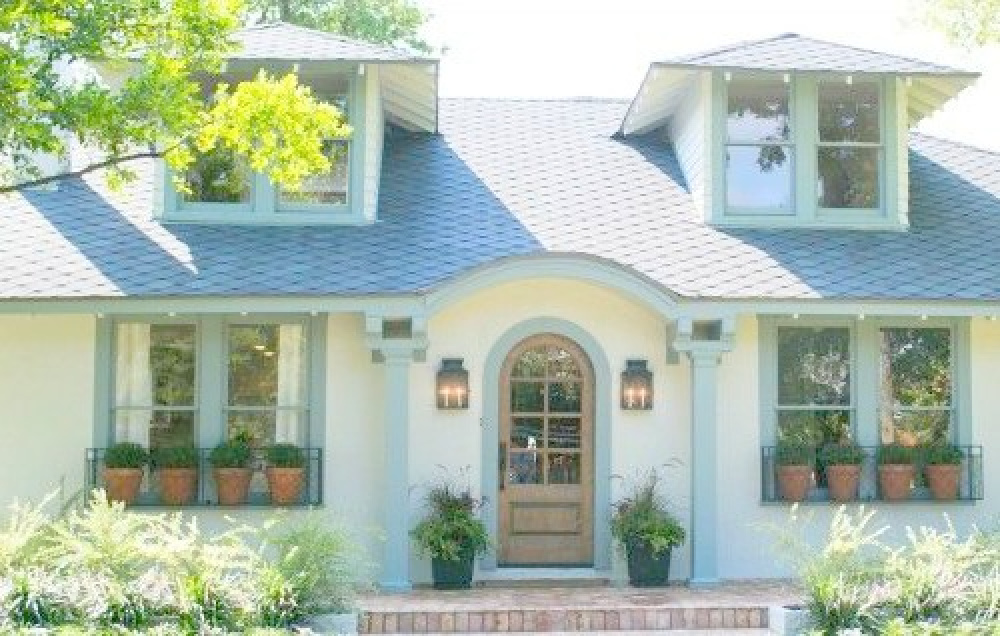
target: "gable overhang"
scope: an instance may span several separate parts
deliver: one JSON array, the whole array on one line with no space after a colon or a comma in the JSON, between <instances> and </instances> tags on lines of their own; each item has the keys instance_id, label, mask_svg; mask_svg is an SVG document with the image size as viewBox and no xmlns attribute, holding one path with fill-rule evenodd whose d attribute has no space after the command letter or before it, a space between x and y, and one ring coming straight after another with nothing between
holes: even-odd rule
<instances>
[{"instance_id":1,"label":"gable overhang","mask_svg":"<svg viewBox=\"0 0 1000 636\"><path fill-rule=\"evenodd\" d=\"M622 122L619 132L624 135L643 134L664 125L674 113L685 95L700 74L716 72L727 73L784 73L844 77L845 75L891 77L902 79L907 87L907 111L908 125L912 127L936 111L978 80L981 74L974 72L950 72L876 73L866 72L848 73L842 70L790 69L781 70L764 68L731 66L720 67L686 63L652 63Z\"/></svg>"}]
</instances>

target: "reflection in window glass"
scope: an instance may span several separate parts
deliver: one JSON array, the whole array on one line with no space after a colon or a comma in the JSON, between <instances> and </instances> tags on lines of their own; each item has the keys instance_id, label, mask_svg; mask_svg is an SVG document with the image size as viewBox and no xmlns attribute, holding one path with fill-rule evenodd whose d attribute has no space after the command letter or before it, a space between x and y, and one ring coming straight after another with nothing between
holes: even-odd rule
<instances>
[{"instance_id":1,"label":"reflection in window glass","mask_svg":"<svg viewBox=\"0 0 1000 636\"><path fill-rule=\"evenodd\" d=\"M580 484L580 458L579 454L571 453L550 453L548 457L548 484Z\"/></svg>"},{"instance_id":2,"label":"reflection in window glass","mask_svg":"<svg viewBox=\"0 0 1000 636\"><path fill-rule=\"evenodd\" d=\"M817 190L820 208L879 208L878 183L878 174L880 149L871 147L839 146L823 146L818 149L818 179Z\"/></svg>"},{"instance_id":3,"label":"reflection in window glass","mask_svg":"<svg viewBox=\"0 0 1000 636\"><path fill-rule=\"evenodd\" d=\"M218 148L205 153L197 154L193 163L187 171L186 180L190 192L184 194L184 201L210 203L241 203L250 201L252 178L252 174L248 167L238 161L231 151Z\"/></svg>"},{"instance_id":4,"label":"reflection in window glass","mask_svg":"<svg viewBox=\"0 0 1000 636\"><path fill-rule=\"evenodd\" d=\"M303 204L346 204L348 195L349 159L349 142L340 140L334 141L330 140L324 143L323 153L331 163L331 170L325 173L308 177L303 182L298 190L281 190L281 199L282 203Z\"/></svg>"},{"instance_id":5,"label":"reflection in window glass","mask_svg":"<svg viewBox=\"0 0 1000 636\"><path fill-rule=\"evenodd\" d=\"M909 446L920 444L946 442L949 438L952 396L951 333L948 328L887 328L880 330L879 344L880 348L880 438L882 443L898 443Z\"/></svg>"},{"instance_id":6,"label":"reflection in window glass","mask_svg":"<svg viewBox=\"0 0 1000 636\"><path fill-rule=\"evenodd\" d=\"M879 116L879 85L874 82L855 82L851 84L844 82L820 82L818 88L819 110L818 116L819 136L821 142L861 142L876 143L880 142Z\"/></svg>"},{"instance_id":7,"label":"reflection in window glass","mask_svg":"<svg viewBox=\"0 0 1000 636\"><path fill-rule=\"evenodd\" d=\"M728 85L727 135L730 142L761 142L788 141L790 137L789 96L789 85L780 80L732 80Z\"/></svg>"},{"instance_id":8,"label":"reflection in window glass","mask_svg":"<svg viewBox=\"0 0 1000 636\"><path fill-rule=\"evenodd\" d=\"M825 443L843 441L850 438L852 413L850 331L846 328L808 328L789 327L778 329L778 436L780 441L799 442L818 446Z\"/></svg>"},{"instance_id":9,"label":"reflection in window glass","mask_svg":"<svg viewBox=\"0 0 1000 636\"><path fill-rule=\"evenodd\" d=\"M728 205L732 208L769 208L787 210L792 210L792 150L790 146L768 145L731 146L727 146L726 186Z\"/></svg>"},{"instance_id":10,"label":"reflection in window glass","mask_svg":"<svg viewBox=\"0 0 1000 636\"><path fill-rule=\"evenodd\" d=\"M240 435L249 437L257 445L286 442L304 445L306 437L305 416L307 389L306 375L307 363L304 327L298 324L266 324L262 325L232 325L228 331L228 388L227 411L228 433L231 438Z\"/></svg>"},{"instance_id":11,"label":"reflection in window glass","mask_svg":"<svg viewBox=\"0 0 1000 636\"><path fill-rule=\"evenodd\" d=\"M146 323L120 323L116 325L115 344L115 415L114 419L115 441L132 441L147 447L188 445L194 443L196 394L196 329L194 325L153 325Z\"/></svg>"}]
</instances>

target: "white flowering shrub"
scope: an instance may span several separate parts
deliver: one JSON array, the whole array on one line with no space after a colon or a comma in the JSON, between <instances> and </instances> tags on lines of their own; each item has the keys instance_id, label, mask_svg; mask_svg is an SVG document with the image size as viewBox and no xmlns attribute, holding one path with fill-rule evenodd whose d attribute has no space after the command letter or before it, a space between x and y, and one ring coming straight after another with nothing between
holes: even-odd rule
<instances>
[{"instance_id":1,"label":"white flowering shrub","mask_svg":"<svg viewBox=\"0 0 1000 636\"><path fill-rule=\"evenodd\" d=\"M280 531L274 519L258 529L240 525L212 538L202 534L195 520L185 520L181 514L139 514L109 501L98 490L87 507L52 518L45 513L45 506L14 505L0 532L0 633L33 633L36 628L58 628L57 634L103 634L133 631L154 635L247 633L278 634L324 604L317 600L328 593L338 606L349 606L360 573L349 568L361 564L360 549L338 526L325 527L313 513L301 524L285 520Z\"/></svg>"},{"instance_id":2,"label":"white flowering shrub","mask_svg":"<svg viewBox=\"0 0 1000 636\"><path fill-rule=\"evenodd\" d=\"M781 552L794 558L805 592L812 621L818 633L834 635L854 629L863 634L881 634L898 636L976 633L1000 633L1000 542L995 535L974 531L961 538L950 523L944 531L926 527L907 529L907 542L897 547L882 539L889 528L870 529L875 513L861 508L853 516L842 506L832 520L825 544L818 550L803 540L799 531L778 530ZM792 523L785 528L795 528L800 524Z\"/></svg>"}]
</instances>

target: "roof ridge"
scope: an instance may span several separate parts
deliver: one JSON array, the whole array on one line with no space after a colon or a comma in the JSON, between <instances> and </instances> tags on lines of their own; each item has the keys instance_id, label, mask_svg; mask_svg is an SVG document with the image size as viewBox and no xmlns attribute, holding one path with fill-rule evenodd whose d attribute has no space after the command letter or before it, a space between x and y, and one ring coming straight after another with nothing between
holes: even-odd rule
<instances>
[{"instance_id":1,"label":"roof ridge","mask_svg":"<svg viewBox=\"0 0 1000 636\"><path fill-rule=\"evenodd\" d=\"M765 38L752 39L742 40L714 48L693 53L675 56L664 61L666 62L679 61L691 61L692 59L729 52L739 48L751 45L783 39L790 37L802 37L797 34L789 32Z\"/></svg>"},{"instance_id":2,"label":"roof ridge","mask_svg":"<svg viewBox=\"0 0 1000 636\"><path fill-rule=\"evenodd\" d=\"M974 71L970 71L953 66L925 60L919 58L892 52L877 50L852 44L846 44L820 38L793 33L789 34L804 40L809 40L829 45L851 49L875 55L885 55L890 56L913 63L927 64L946 69L952 72L969 73L975 73Z\"/></svg>"},{"instance_id":3,"label":"roof ridge","mask_svg":"<svg viewBox=\"0 0 1000 636\"><path fill-rule=\"evenodd\" d=\"M383 51L414 57L421 57L418 53L405 48L376 43L312 27L305 26L281 20L274 20L241 28L237 32L281 27L286 28L291 28L341 43L364 46Z\"/></svg>"}]
</instances>

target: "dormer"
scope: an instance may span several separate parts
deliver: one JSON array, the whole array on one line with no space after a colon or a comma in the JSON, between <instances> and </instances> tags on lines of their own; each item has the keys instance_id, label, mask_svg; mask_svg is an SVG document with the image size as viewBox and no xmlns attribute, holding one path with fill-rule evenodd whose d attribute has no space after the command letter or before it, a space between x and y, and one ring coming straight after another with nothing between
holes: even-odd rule
<instances>
[{"instance_id":1,"label":"dormer","mask_svg":"<svg viewBox=\"0 0 1000 636\"><path fill-rule=\"evenodd\" d=\"M376 220L385 123L413 132L437 132L437 60L414 56L407 51L378 46L311 29L279 23L241 29L233 36L237 45L222 74L202 79L203 89L208 96L217 83L232 83L253 78L261 69L277 75L295 72L300 83L310 86L315 95L334 104L344 112L353 131L349 140L331 141L327 148L334 168L327 174L310 177L297 192L284 191L262 174L254 173L220 151L198 158L188 175L191 193L182 193L174 188L171 175L160 160L156 177L155 215L165 222L291 225L298 224L368 224Z\"/></svg>"},{"instance_id":2,"label":"dormer","mask_svg":"<svg viewBox=\"0 0 1000 636\"><path fill-rule=\"evenodd\" d=\"M908 131L977 79L979 74L897 56L844 46L792 34L788 34L652 64L622 123L621 135L661 133L673 146L698 212L711 225L743 227L790 227L904 230L908 227Z\"/></svg>"}]
</instances>

